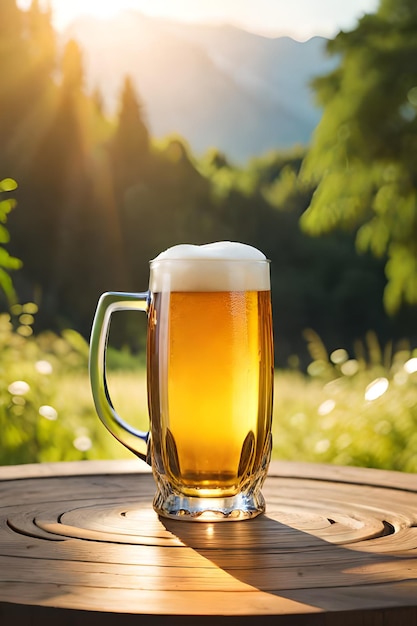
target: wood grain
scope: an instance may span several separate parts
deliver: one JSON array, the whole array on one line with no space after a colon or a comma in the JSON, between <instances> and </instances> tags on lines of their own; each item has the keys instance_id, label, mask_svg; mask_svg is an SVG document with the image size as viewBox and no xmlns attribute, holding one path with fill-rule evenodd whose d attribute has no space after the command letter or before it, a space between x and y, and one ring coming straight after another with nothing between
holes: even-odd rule
<instances>
[{"instance_id":1,"label":"wood grain","mask_svg":"<svg viewBox=\"0 0 417 626\"><path fill-rule=\"evenodd\" d=\"M18 466L0 468L0 624L5 626L17 619L22 624L103 624L229 624L342 625L417 626L417 481L415 475L366 469L291 463L272 463L263 491L268 505L266 514L250 521L212 524L158 519L151 506L155 488L152 475L141 461L102 461Z\"/></svg>"}]
</instances>

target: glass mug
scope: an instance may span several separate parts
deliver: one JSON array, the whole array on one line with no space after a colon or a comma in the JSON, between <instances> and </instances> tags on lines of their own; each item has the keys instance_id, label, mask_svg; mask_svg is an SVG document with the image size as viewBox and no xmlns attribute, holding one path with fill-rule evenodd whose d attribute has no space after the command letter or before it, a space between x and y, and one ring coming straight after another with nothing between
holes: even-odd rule
<instances>
[{"instance_id":1,"label":"glass mug","mask_svg":"<svg viewBox=\"0 0 417 626\"><path fill-rule=\"evenodd\" d=\"M167 250L151 261L149 291L142 293L105 293L100 298L93 323L90 345L90 380L97 413L110 432L125 446L152 466L157 488L153 506L158 515L175 519L209 521L251 519L266 509L261 489L268 469L272 449L273 344L269 262L259 250L237 242L219 242L203 246L179 245ZM106 348L111 316L114 311L136 309L147 313L147 379L150 432L138 431L118 415L111 402L105 375Z\"/></svg>"}]
</instances>

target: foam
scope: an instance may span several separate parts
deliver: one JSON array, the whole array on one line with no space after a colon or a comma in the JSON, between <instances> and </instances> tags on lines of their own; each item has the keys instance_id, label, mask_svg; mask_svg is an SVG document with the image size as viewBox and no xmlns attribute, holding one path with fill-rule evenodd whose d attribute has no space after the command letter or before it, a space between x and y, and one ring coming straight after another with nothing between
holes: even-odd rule
<instances>
[{"instance_id":1,"label":"foam","mask_svg":"<svg viewBox=\"0 0 417 626\"><path fill-rule=\"evenodd\" d=\"M160 253L154 260L173 259L180 259L184 260L205 258L205 259L238 260L266 260L265 255L259 250L247 244L229 241L221 241L213 243L201 245L183 244L176 245Z\"/></svg>"},{"instance_id":2,"label":"foam","mask_svg":"<svg viewBox=\"0 0 417 626\"><path fill-rule=\"evenodd\" d=\"M169 291L180 291L184 292L199 291L261 291L270 289L269 263L265 263L267 257L259 250L246 244L235 242L223 241L202 245L181 244L172 247L160 253L151 263L150 289L154 292Z\"/></svg>"}]
</instances>

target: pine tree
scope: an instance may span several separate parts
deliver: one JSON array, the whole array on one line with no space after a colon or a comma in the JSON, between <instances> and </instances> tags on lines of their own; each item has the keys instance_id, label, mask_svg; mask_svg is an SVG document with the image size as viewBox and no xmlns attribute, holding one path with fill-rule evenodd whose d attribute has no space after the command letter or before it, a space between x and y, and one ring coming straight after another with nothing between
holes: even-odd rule
<instances>
[{"instance_id":1,"label":"pine tree","mask_svg":"<svg viewBox=\"0 0 417 626\"><path fill-rule=\"evenodd\" d=\"M110 152L116 188L122 195L133 185L143 180L146 173L146 166L149 154L149 133L143 118L143 107L137 95L130 77L126 77L122 90L116 130L110 146Z\"/></svg>"},{"instance_id":2,"label":"pine tree","mask_svg":"<svg viewBox=\"0 0 417 626\"><path fill-rule=\"evenodd\" d=\"M50 8L42 9L39 4L39 0L32 0L32 3L26 15L26 19L28 38L30 61L32 78L35 73L38 89L42 89L51 78L56 68L56 61L57 53L55 32L52 23L52 14Z\"/></svg>"},{"instance_id":3,"label":"pine tree","mask_svg":"<svg viewBox=\"0 0 417 626\"><path fill-rule=\"evenodd\" d=\"M12 175L12 172L4 172L9 163L8 153L15 133L27 107L27 101L21 96L28 73L28 55L25 42L23 14L17 7L15 0L1 0L0 5L0 111L0 144L1 148L0 157L0 166L3 171L2 174Z\"/></svg>"}]
</instances>

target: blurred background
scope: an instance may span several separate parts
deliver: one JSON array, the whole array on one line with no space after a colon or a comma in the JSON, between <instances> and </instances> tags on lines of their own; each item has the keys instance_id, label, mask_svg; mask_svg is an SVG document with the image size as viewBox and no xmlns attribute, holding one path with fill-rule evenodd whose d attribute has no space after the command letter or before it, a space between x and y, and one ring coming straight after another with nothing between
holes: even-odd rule
<instances>
[{"instance_id":1,"label":"blurred background","mask_svg":"<svg viewBox=\"0 0 417 626\"><path fill-rule=\"evenodd\" d=\"M1 0L0 8L0 403L0 464L88 458L119 458L129 454L109 436L95 414L88 383L88 340L97 300L103 291L145 291L151 259L170 245L231 239L255 245L271 259L276 371L274 419L274 458L328 462L417 471L417 6L410 0L359 0L350 3L322 0L312 6L303 0L286 3L266 0L251 2L144 2L140 0L63 2ZM133 312L116 315L110 333L109 375L112 398L120 413L146 430L145 320Z\"/></svg>"}]
</instances>

